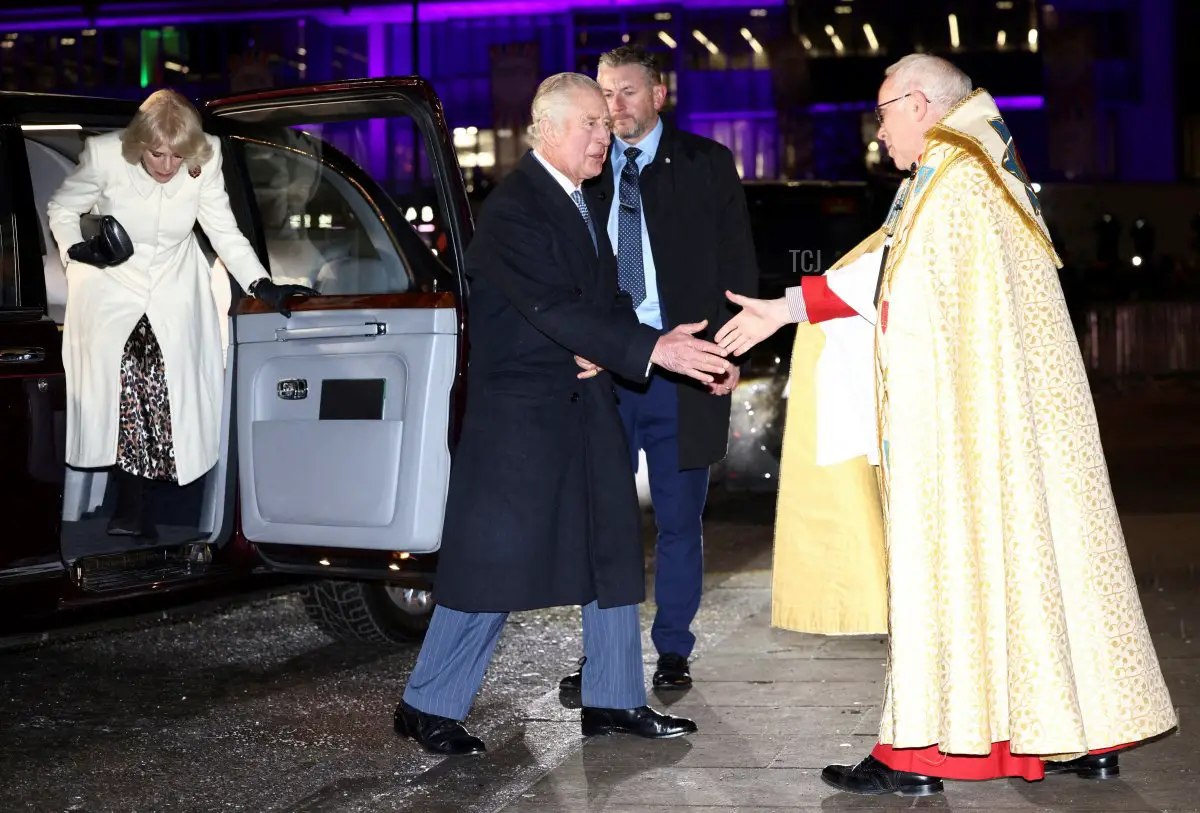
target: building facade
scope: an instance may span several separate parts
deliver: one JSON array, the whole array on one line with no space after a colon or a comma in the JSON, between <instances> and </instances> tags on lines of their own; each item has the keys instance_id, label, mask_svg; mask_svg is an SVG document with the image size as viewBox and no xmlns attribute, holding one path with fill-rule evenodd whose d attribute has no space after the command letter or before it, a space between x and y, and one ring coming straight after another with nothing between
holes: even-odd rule
<instances>
[{"instance_id":1,"label":"building facade","mask_svg":"<svg viewBox=\"0 0 1200 813\"><path fill-rule=\"evenodd\" d=\"M920 50L950 57L998 98L1032 177L1052 181L1174 181L1179 176L1181 139L1175 115L1173 0L909 0L674 0L424 0L388 3L371 0L184 0L153 5L125 0L94 0L82 4L0 11L0 88L137 98L158 87L171 86L198 100L256 88L359 77L417 74L430 78L443 101L465 172L473 185L492 182L510 169L524 151L529 102L539 79L564 69L594 73L598 54L623 43L639 43L659 54L667 76L672 114L681 126L714 138L732 148L744 179L854 179L887 164L875 139L874 96L885 67L903 54ZM405 172L404 141L381 129L388 142L368 149L389 176Z\"/></svg>"}]
</instances>

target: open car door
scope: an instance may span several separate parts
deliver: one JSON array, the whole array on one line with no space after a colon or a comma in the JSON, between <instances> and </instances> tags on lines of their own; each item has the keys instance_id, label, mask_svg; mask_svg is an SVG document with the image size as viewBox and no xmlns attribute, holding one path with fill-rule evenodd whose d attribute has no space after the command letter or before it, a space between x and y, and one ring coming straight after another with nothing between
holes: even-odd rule
<instances>
[{"instance_id":1,"label":"open car door","mask_svg":"<svg viewBox=\"0 0 1200 813\"><path fill-rule=\"evenodd\" d=\"M262 92L214 101L206 107L247 190L230 200L247 199L259 250L276 282L307 284L322 296L291 301L292 315L286 319L250 297L239 301L229 341L242 531L249 542L426 553L439 548L454 436L465 370L462 262L472 223L465 188L439 102L429 84L418 78L366 80Z\"/></svg>"}]
</instances>

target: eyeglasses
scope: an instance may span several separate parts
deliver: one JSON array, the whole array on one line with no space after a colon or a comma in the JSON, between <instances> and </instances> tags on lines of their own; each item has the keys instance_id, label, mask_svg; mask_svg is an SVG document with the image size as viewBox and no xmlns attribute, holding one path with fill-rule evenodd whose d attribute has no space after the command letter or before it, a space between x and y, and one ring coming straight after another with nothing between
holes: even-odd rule
<instances>
[{"instance_id":1,"label":"eyeglasses","mask_svg":"<svg viewBox=\"0 0 1200 813\"><path fill-rule=\"evenodd\" d=\"M883 108L894 103L899 101L912 95L912 92L910 92L898 97L896 97L880 104L876 105L874 109L878 125L883 125Z\"/></svg>"}]
</instances>

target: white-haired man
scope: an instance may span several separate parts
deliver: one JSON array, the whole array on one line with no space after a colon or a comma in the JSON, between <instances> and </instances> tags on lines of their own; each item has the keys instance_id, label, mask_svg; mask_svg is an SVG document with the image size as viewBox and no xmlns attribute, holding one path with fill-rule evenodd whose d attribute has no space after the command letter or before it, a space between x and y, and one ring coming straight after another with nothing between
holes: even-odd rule
<instances>
[{"instance_id":1,"label":"white-haired man","mask_svg":"<svg viewBox=\"0 0 1200 813\"><path fill-rule=\"evenodd\" d=\"M588 665L582 687L584 735L624 732L651 738L675 737L696 731L693 721L658 713L646 704L638 607L645 597L639 508L634 477L609 371L643 381L656 366L709 383L731 370L719 346L694 337L706 324L687 324L664 334L637 321L628 295L618 291L615 258L604 229L593 222L580 189L581 182L600 173L608 154L611 122L601 88L588 76L567 73L546 78L535 95L532 112L534 148L488 197L466 257L466 273L471 280L469 397L452 471L435 590L438 604L413 673L395 715L395 729L438 754L477 754L485 745L462 727L509 612L565 605L582 606L583 646ZM579 372L577 355L604 368Z\"/></svg>"},{"instance_id":2,"label":"white-haired man","mask_svg":"<svg viewBox=\"0 0 1200 813\"><path fill-rule=\"evenodd\" d=\"M1052 772L1104 779L1118 774L1118 750L1172 729L1176 716L1148 632L1112 495L1085 370L1057 277L1060 264L1042 219L1039 202L994 100L946 60L913 54L889 68L876 105L880 137L899 168L910 170L885 225L822 277L813 277L776 302L736 298L745 309L716 336L721 345L740 353L788 321L816 323L799 327L795 353L812 361L807 342L825 342L819 354L850 336L838 374L848 378L868 369L875 382L871 408L856 411L828 400L839 375L795 366L789 411L809 409L817 424L808 459L784 460L782 502L788 477L841 478L838 467L855 461L877 465L879 489L874 505L841 499L841 513L879 516L885 548L889 657L878 746L857 765L830 765L821 778L848 793L925 795L943 790L943 779L986 779L1015 776L1035 781ZM830 557L845 574L870 566L865 545ZM854 541L833 523L824 529L832 538ZM796 399L815 392L815 411ZM871 331L865 345L852 334Z\"/></svg>"},{"instance_id":3,"label":"white-haired man","mask_svg":"<svg viewBox=\"0 0 1200 813\"><path fill-rule=\"evenodd\" d=\"M639 321L659 329L706 320L710 336L735 313L723 291L756 295L758 273L746 199L731 150L716 142L680 129L659 115L668 91L654 55L633 44L601 54L597 75L613 117L614 139L605 171L584 186L588 205L605 227L617 256L618 286L629 292ZM619 408L636 472L640 452L644 452L657 529L654 596L656 611L650 635L659 657L652 680L656 689L687 689L692 683L689 661L696 639L691 627L701 603L704 571L703 518L709 483L709 467L725 457L729 438L731 395L740 377L736 366L728 377L703 386L694 380L657 370L646 382L616 381ZM560 681L560 688L569 698L579 692L583 667Z\"/></svg>"}]
</instances>

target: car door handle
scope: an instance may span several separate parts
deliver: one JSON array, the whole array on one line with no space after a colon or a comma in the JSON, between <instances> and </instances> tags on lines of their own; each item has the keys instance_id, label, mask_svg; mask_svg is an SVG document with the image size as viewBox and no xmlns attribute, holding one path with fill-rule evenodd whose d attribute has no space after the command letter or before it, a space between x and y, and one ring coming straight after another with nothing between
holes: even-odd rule
<instances>
[{"instance_id":1,"label":"car door handle","mask_svg":"<svg viewBox=\"0 0 1200 813\"><path fill-rule=\"evenodd\" d=\"M347 338L358 337L372 337L386 334L387 323L373 322L368 322L363 324L353 325L342 325L300 328L278 328L275 332L277 341L285 341L309 339Z\"/></svg>"},{"instance_id":2,"label":"car door handle","mask_svg":"<svg viewBox=\"0 0 1200 813\"><path fill-rule=\"evenodd\" d=\"M11 364L34 364L44 362L46 355L43 348L35 347L18 347L16 348L0 348L0 363Z\"/></svg>"}]
</instances>

